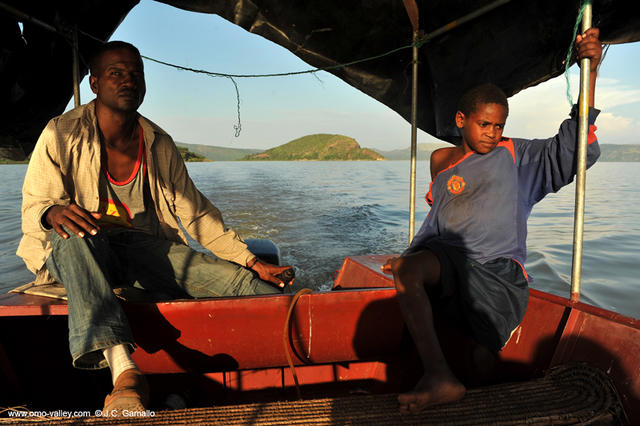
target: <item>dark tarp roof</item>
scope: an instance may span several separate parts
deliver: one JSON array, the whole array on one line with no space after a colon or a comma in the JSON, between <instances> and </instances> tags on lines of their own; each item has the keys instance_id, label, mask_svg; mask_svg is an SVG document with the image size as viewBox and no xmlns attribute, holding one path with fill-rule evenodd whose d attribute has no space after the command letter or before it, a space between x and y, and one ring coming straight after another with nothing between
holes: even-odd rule
<instances>
[{"instance_id":1,"label":"dark tarp roof","mask_svg":"<svg viewBox=\"0 0 640 426\"><path fill-rule=\"evenodd\" d=\"M580 0L513 0L432 40L419 50L419 128L439 138L451 141L457 134L453 121L457 99L465 89L483 82L494 82L510 95L562 73L575 21L580 5ZM262 36L284 47L314 67L324 67L374 56L411 43L412 27L401 0L325 0L319 1L279 0L159 0L164 3L190 11L217 14L251 32ZM25 22L23 43L15 17L0 9L0 78L1 86L0 145L7 145L17 141L27 155L47 120L63 111L72 94L70 46L64 38ZM409 120L411 104L411 48L378 59L331 71L346 82L390 107ZM137 1L79 0L0 0L46 22L65 27L75 24L82 30L106 40ZM601 28L601 40L610 43L622 43L640 40L640 3L636 0L593 0L593 24ZM492 0L417 0L420 28L427 33L493 2ZM89 57L96 43L81 36L80 47L83 57Z\"/></svg>"},{"instance_id":2,"label":"dark tarp roof","mask_svg":"<svg viewBox=\"0 0 640 426\"><path fill-rule=\"evenodd\" d=\"M22 35L18 25L19 19L0 7L0 148L4 157L20 160L30 153L46 123L55 116L63 112L73 93L71 44L68 38L24 21ZM3 3L59 29L61 33L73 25L102 39L108 39L130 10L137 4L139 0L121 0L115 1L95 0L0 0ZM96 41L81 37L79 41L80 54L84 58L89 58L98 45ZM81 63L81 76L87 74L87 66Z\"/></svg>"}]
</instances>

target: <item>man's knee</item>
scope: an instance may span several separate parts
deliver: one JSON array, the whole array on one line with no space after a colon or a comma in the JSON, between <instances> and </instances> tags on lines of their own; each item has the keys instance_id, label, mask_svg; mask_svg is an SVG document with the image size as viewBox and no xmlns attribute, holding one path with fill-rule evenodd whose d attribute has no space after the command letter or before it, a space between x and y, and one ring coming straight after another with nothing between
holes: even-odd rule
<instances>
[{"instance_id":1,"label":"man's knee","mask_svg":"<svg viewBox=\"0 0 640 426\"><path fill-rule=\"evenodd\" d=\"M110 256L110 251L108 239L101 232L94 236L87 236L81 237L69 232L69 237L64 238L52 230L49 236L52 250L46 261L46 265L53 278L60 282L62 269L69 271L74 270L90 268L94 265L101 267L107 267Z\"/></svg>"},{"instance_id":2,"label":"man's knee","mask_svg":"<svg viewBox=\"0 0 640 426\"><path fill-rule=\"evenodd\" d=\"M67 232L68 236L67 239L61 236L54 230L51 231L49 235L49 240L52 245L54 249L58 248L63 245L71 245L79 243L77 242L82 242L86 238L81 238L75 234L64 227L62 228Z\"/></svg>"},{"instance_id":3,"label":"man's knee","mask_svg":"<svg viewBox=\"0 0 640 426\"><path fill-rule=\"evenodd\" d=\"M54 278L59 281L57 264L74 261L78 263L80 258L79 254L86 250L86 243L83 239L70 232L68 237L64 238L54 231L51 231L49 237L49 241L51 245L51 252L47 261L47 265Z\"/></svg>"},{"instance_id":4,"label":"man's knee","mask_svg":"<svg viewBox=\"0 0 640 426\"><path fill-rule=\"evenodd\" d=\"M83 246L87 245L92 246L98 245L104 243L108 243L108 241L103 233L99 233L95 236L91 235L85 235L84 237L80 237L63 227L68 234L67 238L60 236L56 231L52 230L49 235L49 240L54 250L61 247L74 246Z\"/></svg>"},{"instance_id":5,"label":"man's knee","mask_svg":"<svg viewBox=\"0 0 640 426\"><path fill-rule=\"evenodd\" d=\"M64 238L58 234L55 230L51 230L49 234L49 242L53 245L51 246L56 247L60 244L64 243L67 239ZM75 235L70 233L68 239L72 238Z\"/></svg>"}]
</instances>

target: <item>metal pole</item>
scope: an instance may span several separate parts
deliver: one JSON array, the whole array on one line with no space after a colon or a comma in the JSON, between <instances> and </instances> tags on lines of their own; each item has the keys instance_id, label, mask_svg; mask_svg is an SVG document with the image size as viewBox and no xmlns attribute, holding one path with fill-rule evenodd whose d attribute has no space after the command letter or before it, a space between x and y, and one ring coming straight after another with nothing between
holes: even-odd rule
<instances>
[{"instance_id":1,"label":"metal pole","mask_svg":"<svg viewBox=\"0 0 640 426\"><path fill-rule=\"evenodd\" d=\"M579 101L577 162L574 228L573 256L571 282L571 301L578 301L580 297L581 274L583 243L584 217L585 197L586 175L586 167L589 101L590 95L589 91L590 75L590 59L586 58L581 60L580 65L581 69L580 94ZM592 26L592 5L588 2L583 13L582 28L583 33Z\"/></svg>"},{"instance_id":2,"label":"metal pole","mask_svg":"<svg viewBox=\"0 0 640 426\"><path fill-rule=\"evenodd\" d=\"M78 40L78 35L77 26L74 26L72 33L72 45L73 67L73 85L74 101L74 105L76 108L80 106L81 103L80 98L79 79Z\"/></svg>"},{"instance_id":3,"label":"metal pole","mask_svg":"<svg viewBox=\"0 0 640 426\"><path fill-rule=\"evenodd\" d=\"M413 35L413 56L412 79L412 100L411 123L411 153L410 176L410 208L409 231L409 244L412 240L415 232L415 207L416 185L416 168L417 146L417 117L418 75L418 48L416 44L419 38L419 31L414 30Z\"/></svg>"}]
</instances>

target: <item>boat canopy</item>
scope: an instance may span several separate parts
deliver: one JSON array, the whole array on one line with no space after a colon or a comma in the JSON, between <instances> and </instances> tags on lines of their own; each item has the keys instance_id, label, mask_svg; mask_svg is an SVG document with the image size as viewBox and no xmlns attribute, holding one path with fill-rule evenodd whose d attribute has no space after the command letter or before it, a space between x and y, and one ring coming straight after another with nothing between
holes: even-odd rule
<instances>
[{"instance_id":1,"label":"boat canopy","mask_svg":"<svg viewBox=\"0 0 640 426\"><path fill-rule=\"evenodd\" d=\"M457 134L453 119L457 99L466 88L485 82L496 83L510 96L562 73L581 0L535 0L417 0L419 30L427 37L419 50L418 127L439 139L456 143ZM189 11L215 14L247 30L283 46L313 67L324 68L382 55L375 59L329 70L349 84L389 107L409 121L411 116L412 25L402 0L326 0L313 2L290 0L159 0L169 5ZM73 93L71 33L77 27L81 77L87 73L86 62L99 43L85 34L107 41L138 0L0 0L0 148L18 160L30 154L40 132L49 119L63 112ZM640 2L633 0L593 0L593 24L601 29L601 40L606 43L626 43L640 40ZM465 23L460 18L492 5L496 6ZM434 31L444 27L438 36L432 36Z\"/></svg>"}]
</instances>

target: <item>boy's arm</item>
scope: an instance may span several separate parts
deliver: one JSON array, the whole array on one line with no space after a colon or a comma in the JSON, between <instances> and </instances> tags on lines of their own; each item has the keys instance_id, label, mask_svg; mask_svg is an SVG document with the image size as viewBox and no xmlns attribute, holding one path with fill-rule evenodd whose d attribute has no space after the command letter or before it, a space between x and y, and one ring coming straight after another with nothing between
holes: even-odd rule
<instances>
[{"instance_id":1,"label":"boy's arm","mask_svg":"<svg viewBox=\"0 0 640 426\"><path fill-rule=\"evenodd\" d=\"M430 158L430 168L431 180L433 181L438 173L444 169L447 165L449 155L446 153L453 148L446 147L438 149L432 152ZM403 256L410 254L413 247L421 242L424 238L427 227L428 217L427 217L410 243L409 247L400 255ZM382 272L386 274L392 274L392 265L399 257L392 257L387 260L385 264L381 265ZM431 205L432 200L430 200L431 194L431 185L429 185L429 191L426 197L429 205Z\"/></svg>"},{"instance_id":2,"label":"boy's arm","mask_svg":"<svg viewBox=\"0 0 640 426\"><path fill-rule=\"evenodd\" d=\"M430 170L431 180L435 179L435 177L442 169L442 163L445 156L445 148L441 148L432 152L430 159Z\"/></svg>"},{"instance_id":3,"label":"boy's arm","mask_svg":"<svg viewBox=\"0 0 640 426\"><path fill-rule=\"evenodd\" d=\"M447 147L434 150L430 157L430 171L432 184L437 175L455 161L456 156L459 154L459 147ZM409 248L402 255L408 254L415 245L419 245L425 239L430 237L428 231L429 227L428 225L429 215L423 223L411 242ZM431 185L429 185L429 191L426 197L428 205L432 205Z\"/></svg>"},{"instance_id":4,"label":"boy's arm","mask_svg":"<svg viewBox=\"0 0 640 426\"><path fill-rule=\"evenodd\" d=\"M564 186L572 182L576 173L576 161L578 122L577 108L574 104L571 113L571 117L562 123L557 134L553 137L548 139L535 140L513 139L516 155L516 162L518 169L520 193L523 198L531 206L541 200L547 193L556 192ZM600 111L590 107L588 119L589 129L587 141L587 167L593 165L599 157L600 150L595 132L596 128L594 123Z\"/></svg>"},{"instance_id":5,"label":"boy's arm","mask_svg":"<svg viewBox=\"0 0 640 426\"><path fill-rule=\"evenodd\" d=\"M557 135L550 139L529 141L514 139L518 157L521 190L527 193L528 201L530 206L539 201L548 193L557 191L562 187L572 182L576 172L576 164L575 155L577 140L577 108L575 104L570 114L571 118L562 123ZM597 71L602 56L602 46L600 41L598 28L591 28L584 33L576 37L576 53L578 60L590 58L590 65L589 128L587 154L587 167L593 165L599 156L600 151L595 133L596 128L594 124L599 112L594 106Z\"/></svg>"},{"instance_id":6,"label":"boy's arm","mask_svg":"<svg viewBox=\"0 0 640 426\"><path fill-rule=\"evenodd\" d=\"M459 147L446 147L444 148L440 148L432 152L430 159L430 170L431 176L432 182L438 174L456 161L456 157L460 157L462 156L459 151Z\"/></svg>"}]
</instances>

